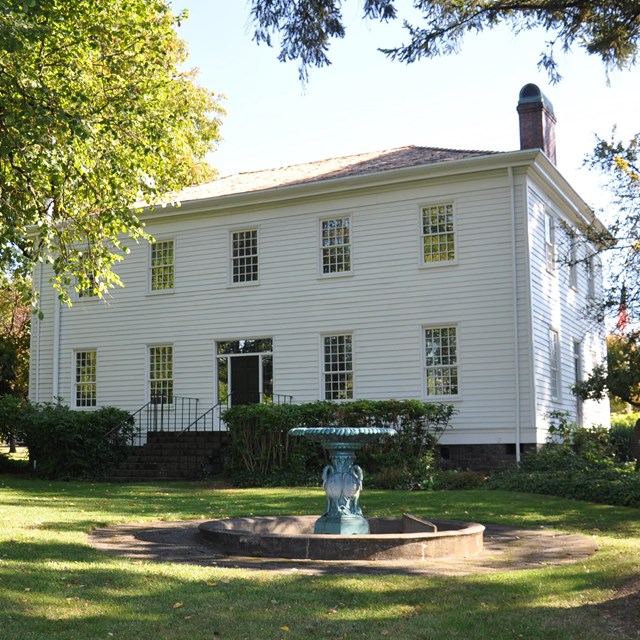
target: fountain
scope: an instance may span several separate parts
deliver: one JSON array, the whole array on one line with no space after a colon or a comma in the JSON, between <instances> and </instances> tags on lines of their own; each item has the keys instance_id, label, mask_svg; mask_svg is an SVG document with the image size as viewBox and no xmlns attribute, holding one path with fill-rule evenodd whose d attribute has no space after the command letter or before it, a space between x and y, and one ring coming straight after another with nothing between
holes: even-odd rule
<instances>
[{"instance_id":1,"label":"fountain","mask_svg":"<svg viewBox=\"0 0 640 640\"><path fill-rule=\"evenodd\" d=\"M316 522L314 528L314 534L336 534L341 535L370 533L369 523L363 516L359 503L359 497L363 484L363 473L361 468L354 464L355 452L368 441L383 436L393 436L398 433L393 428L371 427L358 428L348 427L299 427L289 431L290 436L303 436L321 444L328 452L332 464L325 466L322 474L323 484L327 498L327 510Z\"/></svg>"},{"instance_id":2,"label":"fountain","mask_svg":"<svg viewBox=\"0 0 640 640\"><path fill-rule=\"evenodd\" d=\"M310 427L291 429L290 435L307 437L322 444L333 463L324 468L322 476L326 495L326 510L322 516L281 516L241 517L213 520L199 525L200 535L214 546L220 555L313 560L369 561L426 560L437 558L463 558L476 555L482 551L484 526L474 523L436 519L426 520L406 513L400 518L364 518L359 502L363 478L362 469L354 463L355 454L365 443L381 436L392 436L396 434L395 429L372 427Z\"/></svg>"}]
</instances>

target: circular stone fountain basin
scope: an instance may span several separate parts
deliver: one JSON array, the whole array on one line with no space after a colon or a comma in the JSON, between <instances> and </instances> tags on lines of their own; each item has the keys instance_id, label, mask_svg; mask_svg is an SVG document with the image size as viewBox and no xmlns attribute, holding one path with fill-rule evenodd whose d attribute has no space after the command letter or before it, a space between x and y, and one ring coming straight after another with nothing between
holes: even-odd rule
<instances>
[{"instance_id":1,"label":"circular stone fountain basin","mask_svg":"<svg viewBox=\"0 0 640 640\"><path fill-rule=\"evenodd\" d=\"M434 519L428 521L406 514L401 518L369 518L370 534L360 535L330 535L312 533L318 516L242 517L214 520L199 525L200 534L222 555L317 560L368 560L372 561L407 560L430 560L440 558L464 558L479 554L483 548L483 534L485 527L479 524L459 521Z\"/></svg>"}]
</instances>

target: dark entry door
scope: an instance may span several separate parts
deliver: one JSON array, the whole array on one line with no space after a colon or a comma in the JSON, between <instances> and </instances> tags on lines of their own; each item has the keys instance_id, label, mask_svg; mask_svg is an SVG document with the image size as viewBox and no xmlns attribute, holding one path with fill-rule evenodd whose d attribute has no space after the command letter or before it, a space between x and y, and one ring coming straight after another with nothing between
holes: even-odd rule
<instances>
[{"instance_id":1,"label":"dark entry door","mask_svg":"<svg viewBox=\"0 0 640 640\"><path fill-rule=\"evenodd\" d=\"M239 356L229 358L231 370L230 390L231 390L230 404L235 405L256 404L260 402L260 378L259 374L260 366L260 358L257 354L256 356Z\"/></svg>"}]
</instances>

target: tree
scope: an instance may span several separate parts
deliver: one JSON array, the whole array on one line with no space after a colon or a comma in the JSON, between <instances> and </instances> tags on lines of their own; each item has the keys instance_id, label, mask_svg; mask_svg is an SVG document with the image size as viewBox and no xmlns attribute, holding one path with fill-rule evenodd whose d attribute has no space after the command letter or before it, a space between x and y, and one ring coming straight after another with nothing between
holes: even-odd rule
<instances>
[{"instance_id":1,"label":"tree","mask_svg":"<svg viewBox=\"0 0 640 640\"><path fill-rule=\"evenodd\" d=\"M599 56L607 67L624 67L635 63L640 41L640 4L634 0L414 0L413 7L421 14L423 25L417 26L404 19L409 39L407 43L391 49L381 49L388 57L409 63L421 59L456 52L466 34L492 28L504 22L515 32L540 27L554 35L541 54L539 65L548 71L553 82L560 78L554 56L554 48L559 44L564 51L576 42L590 53ZM299 60L301 79L306 79L309 67L320 67L330 63L327 53L331 38L343 38L346 34L341 12L342 0L252 0L251 14L255 29L253 38L259 43L272 44L272 36L280 35L280 60ZM397 0L363 0L363 18L384 22L398 18Z\"/></svg>"},{"instance_id":2,"label":"tree","mask_svg":"<svg viewBox=\"0 0 640 640\"><path fill-rule=\"evenodd\" d=\"M611 335L607 338L607 364L594 367L588 379L577 383L574 387L575 394L582 399L603 400L608 392L615 397L633 406L636 410L640 410L640 332L633 332L624 336Z\"/></svg>"},{"instance_id":3,"label":"tree","mask_svg":"<svg viewBox=\"0 0 640 640\"><path fill-rule=\"evenodd\" d=\"M635 135L627 144L615 138L615 129L609 141L597 138L597 144L586 164L599 171L608 178L608 187L616 207L615 219L609 224L609 230L616 242L605 244L603 238L598 237L593 228L585 229L586 237L603 246L603 251L612 252L610 264L610 275L611 285L601 304L601 311L618 311L618 328L623 334L629 321L640 317L640 134Z\"/></svg>"},{"instance_id":4,"label":"tree","mask_svg":"<svg viewBox=\"0 0 640 640\"><path fill-rule=\"evenodd\" d=\"M11 394L25 399L28 391L29 343L30 337L31 301L31 282L29 278L25 278L18 274L0 274L0 394Z\"/></svg>"},{"instance_id":5,"label":"tree","mask_svg":"<svg viewBox=\"0 0 640 640\"><path fill-rule=\"evenodd\" d=\"M0 269L27 272L36 261L50 260L54 273L53 283L67 302L69 286L101 295L119 280L112 268L127 250L122 240L126 235L135 239L147 237L133 202L160 203L180 188L213 176L204 158L218 140L221 109L213 93L194 84L195 73L181 70L188 50L175 31L185 15L174 16L166 0L4 0L0 8Z\"/></svg>"}]
</instances>

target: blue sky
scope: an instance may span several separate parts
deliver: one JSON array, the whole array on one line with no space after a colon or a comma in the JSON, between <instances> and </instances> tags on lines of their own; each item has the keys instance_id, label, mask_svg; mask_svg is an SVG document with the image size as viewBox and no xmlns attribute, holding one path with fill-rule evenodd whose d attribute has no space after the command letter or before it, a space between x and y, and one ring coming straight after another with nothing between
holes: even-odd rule
<instances>
[{"instance_id":1,"label":"blue sky","mask_svg":"<svg viewBox=\"0 0 640 640\"><path fill-rule=\"evenodd\" d=\"M640 131L640 67L610 73L608 86L603 63L576 47L568 54L557 53L563 80L552 86L544 72L537 70L537 62L548 36L543 32L524 32L515 36L504 27L466 38L459 54L405 65L387 60L376 48L400 43L404 37L400 24L379 25L361 20L357 0L345 0L347 38L334 44L329 53L332 66L311 71L309 83L304 87L299 83L296 63L283 64L277 61L277 50L253 43L248 3L241 0L173 0L174 9L188 8L189 18L178 30L190 47L189 65L200 69L199 83L225 96L224 105L228 112L222 127L223 140L210 162L224 175L412 144L467 149L514 150L519 144L516 106L520 88L529 81L537 84L553 103L557 119L558 168L584 198L596 208L606 206L607 198L596 175L581 166L584 157L594 146L594 133L607 137L615 124L623 138Z\"/></svg>"}]
</instances>

